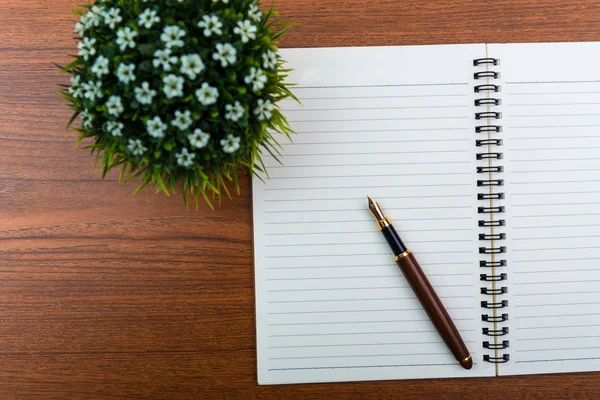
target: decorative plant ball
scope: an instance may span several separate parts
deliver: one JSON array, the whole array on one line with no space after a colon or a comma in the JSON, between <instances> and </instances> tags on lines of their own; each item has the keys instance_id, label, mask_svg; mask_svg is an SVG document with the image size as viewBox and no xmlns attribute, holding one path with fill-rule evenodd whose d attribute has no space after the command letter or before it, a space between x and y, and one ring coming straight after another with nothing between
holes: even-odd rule
<instances>
[{"instance_id":1,"label":"decorative plant ball","mask_svg":"<svg viewBox=\"0 0 600 400\"><path fill-rule=\"evenodd\" d=\"M262 12L256 0L99 0L74 10L80 19L75 26L78 51L73 62L61 69L71 75L71 83L61 93L74 111L69 126L80 117L78 144L87 137L86 145L95 155L104 176L113 168L121 168L120 181L125 183L138 178L140 185L136 192L149 186L168 195L180 187L186 204L191 197L197 203L201 195L212 208L211 197L220 199L223 192L229 195L226 182L233 182L239 194L238 172L242 167L261 177L267 174L261 157L268 153L277 158L280 154L277 138L293 133L277 103L293 95L284 82L288 72L278 54L276 42L291 24L273 22L274 9Z\"/></svg>"}]
</instances>

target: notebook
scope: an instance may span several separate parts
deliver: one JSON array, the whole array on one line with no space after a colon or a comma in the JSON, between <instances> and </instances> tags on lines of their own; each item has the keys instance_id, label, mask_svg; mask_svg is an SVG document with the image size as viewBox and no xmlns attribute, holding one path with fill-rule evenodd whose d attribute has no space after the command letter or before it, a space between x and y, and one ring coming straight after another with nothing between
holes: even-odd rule
<instances>
[{"instance_id":1,"label":"notebook","mask_svg":"<svg viewBox=\"0 0 600 400\"><path fill-rule=\"evenodd\" d=\"M294 71L290 76L302 105L290 100L280 105L296 133L292 143L282 138L283 166L269 155L264 156L271 180L253 182L253 198L258 374L259 384L512 375L600 370L600 92L599 43L541 43L386 47L286 49L281 54ZM367 208L367 194L378 201L420 263L450 313L474 359L473 370L462 370L441 340L408 285Z\"/></svg>"}]
</instances>

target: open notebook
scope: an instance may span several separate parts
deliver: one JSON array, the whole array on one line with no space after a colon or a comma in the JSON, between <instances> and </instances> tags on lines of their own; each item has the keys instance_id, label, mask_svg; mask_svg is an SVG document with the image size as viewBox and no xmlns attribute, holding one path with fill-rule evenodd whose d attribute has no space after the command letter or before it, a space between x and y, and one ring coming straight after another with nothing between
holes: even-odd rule
<instances>
[{"instance_id":1,"label":"open notebook","mask_svg":"<svg viewBox=\"0 0 600 400\"><path fill-rule=\"evenodd\" d=\"M266 185L255 179L253 189L258 365L259 384L389 379L462 377L600 370L600 69L598 65L599 43L557 43L553 44L491 44L395 47L292 49L281 52L294 71L290 78L303 105L289 101L281 106L297 133L292 144L283 140L283 166L267 156L270 178ZM367 209L366 194L378 200L424 269L462 334L476 364L471 371L462 370L438 336L395 263L391 253Z\"/></svg>"}]
</instances>

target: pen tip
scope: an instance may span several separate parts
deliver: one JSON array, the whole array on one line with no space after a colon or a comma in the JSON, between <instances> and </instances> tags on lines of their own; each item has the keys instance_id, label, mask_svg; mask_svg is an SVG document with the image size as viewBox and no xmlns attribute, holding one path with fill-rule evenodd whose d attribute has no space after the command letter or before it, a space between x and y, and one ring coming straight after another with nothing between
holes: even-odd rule
<instances>
[{"instance_id":1,"label":"pen tip","mask_svg":"<svg viewBox=\"0 0 600 400\"><path fill-rule=\"evenodd\" d=\"M472 368L473 364L472 357L469 355L468 357L459 362L462 367L467 370L469 370Z\"/></svg>"}]
</instances>

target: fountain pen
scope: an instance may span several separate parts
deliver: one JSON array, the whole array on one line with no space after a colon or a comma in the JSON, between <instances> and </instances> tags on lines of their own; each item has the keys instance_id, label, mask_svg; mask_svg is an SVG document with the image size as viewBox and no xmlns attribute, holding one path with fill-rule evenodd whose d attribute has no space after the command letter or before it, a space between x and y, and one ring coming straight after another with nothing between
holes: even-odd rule
<instances>
[{"instance_id":1,"label":"fountain pen","mask_svg":"<svg viewBox=\"0 0 600 400\"><path fill-rule=\"evenodd\" d=\"M370 210L386 240L394 253L396 262L430 319L436 329L460 365L467 370L471 369L473 364L471 356L456 327L435 291L412 253L404 244L389 220L383 213L378 203L367 196Z\"/></svg>"}]
</instances>

